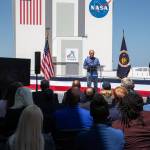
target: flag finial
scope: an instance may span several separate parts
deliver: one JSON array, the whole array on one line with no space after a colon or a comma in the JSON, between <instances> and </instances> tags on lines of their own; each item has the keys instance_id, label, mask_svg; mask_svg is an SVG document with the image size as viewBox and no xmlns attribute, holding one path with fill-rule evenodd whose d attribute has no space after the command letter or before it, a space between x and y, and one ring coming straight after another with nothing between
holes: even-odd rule
<instances>
[{"instance_id":1,"label":"flag finial","mask_svg":"<svg viewBox=\"0 0 150 150\"><path fill-rule=\"evenodd\" d=\"M123 37L124 35L124 28L123 30Z\"/></svg>"},{"instance_id":2,"label":"flag finial","mask_svg":"<svg viewBox=\"0 0 150 150\"><path fill-rule=\"evenodd\" d=\"M46 38L48 41L49 34L49 30L46 30Z\"/></svg>"}]
</instances>

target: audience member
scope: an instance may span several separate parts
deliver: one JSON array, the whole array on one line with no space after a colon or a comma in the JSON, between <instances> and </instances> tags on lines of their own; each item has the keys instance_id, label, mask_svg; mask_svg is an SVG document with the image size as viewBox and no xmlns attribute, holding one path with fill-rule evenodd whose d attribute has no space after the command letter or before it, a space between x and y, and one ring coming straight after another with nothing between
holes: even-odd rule
<instances>
[{"instance_id":1,"label":"audience member","mask_svg":"<svg viewBox=\"0 0 150 150\"><path fill-rule=\"evenodd\" d=\"M15 96L15 100L13 105L7 109L7 112L5 117L4 120L2 127L0 128L0 132L2 135L7 136L11 135L16 129L20 115L21 115L21 113L26 106L34 104L33 103L32 94L30 89L23 87L21 87L17 89Z\"/></svg>"},{"instance_id":2,"label":"audience member","mask_svg":"<svg viewBox=\"0 0 150 150\"><path fill-rule=\"evenodd\" d=\"M127 89L128 93L135 93L136 94L135 90L134 89L135 86L133 80L127 77L126 77L122 79L121 82L121 86L125 87Z\"/></svg>"},{"instance_id":3,"label":"audience member","mask_svg":"<svg viewBox=\"0 0 150 150\"><path fill-rule=\"evenodd\" d=\"M124 146L124 136L122 131L117 129L115 129L109 126L108 123L109 110L108 103L107 103L102 95L96 94L98 95L95 95L92 102L91 101L90 110L91 115L93 118L94 123L93 125L90 129L81 133L77 139L77 146L76 150L123 150Z\"/></svg>"},{"instance_id":4,"label":"audience member","mask_svg":"<svg viewBox=\"0 0 150 150\"><path fill-rule=\"evenodd\" d=\"M52 126L52 113L53 113L55 109L55 105L54 96L53 89L52 91L49 87L49 81L47 80L42 80L41 83L41 91L35 92L33 92L33 95L34 103L41 108L44 118L43 123L43 129L44 133L47 133L51 131L53 127Z\"/></svg>"},{"instance_id":5,"label":"audience member","mask_svg":"<svg viewBox=\"0 0 150 150\"><path fill-rule=\"evenodd\" d=\"M9 142L10 150L55 150L54 142L51 136L51 135L45 137L42 133L42 129L43 117L41 110L35 105L30 105L24 109L20 117L19 121L18 126L14 134L10 137L9 138Z\"/></svg>"},{"instance_id":6,"label":"audience member","mask_svg":"<svg viewBox=\"0 0 150 150\"><path fill-rule=\"evenodd\" d=\"M90 110L90 104L94 95L95 95L95 89L91 87L87 87L85 90L84 95L85 93L85 102L83 103L84 102L80 103L80 107L84 108L88 110Z\"/></svg>"},{"instance_id":7,"label":"audience member","mask_svg":"<svg viewBox=\"0 0 150 150\"><path fill-rule=\"evenodd\" d=\"M80 89L78 87L74 86L71 89L66 92L65 103L66 103L65 107L59 110L58 110L54 113L54 117L56 122L56 129L77 129L88 128L90 127L92 123L92 119L90 115L89 111L82 108L78 105L80 98Z\"/></svg>"},{"instance_id":8,"label":"audience member","mask_svg":"<svg viewBox=\"0 0 150 150\"><path fill-rule=\"evenodd\" d=\"M0 89L0 118L4 118L6 113L7 103L7 102L4 98L3 100L2 94Z\"/></svg>"},{"instance_id":9,"label":"audience member","mask_svg":"<svg viewBox=\"0 0 150 150\"><path fill-rule=\"evenodd\" d=\"M15 95L16 91L19 87L24 86L19 82L14 82L9 85L5 96L3 94L3 99L2 96L2 92L0 95L0 118L4 118L6 114L7 110L7 108L11 107L14 103Z\"/></svg>"},{"instance_id":10,"label":"audience member","mask_svg":"<svg viewBox=\"0 0 150 150\"><path fill-rule=\"evenodd\" d=\"M110 114L109 118L113 121L120 119L121 115L119 105L121 103L122 99L125 95L127 95L128 92L127 91L124 87L120 86L118 88L117 86L114 90L114 97L112 105L109 110Z\"/></svg>"},{"instance_id":11,"label":"audience member","mask_svg":"<svg viewBox=\"0 0 150 150\"><path fill-rule=\"evenodd\" d=\"M105 99L108 103L110 106L112 103L113 97L113 93L111 89L111 85L110 82L106 81L104 81L102 85L102 90L100 92L104 97Z\"/></svg>"},{"instance_id":12,"label":"audience member","mask_svg":"<svg viewBox=\"0 0 150 150\"><path fill-rule=\"evenodd\" d=\"M122 116L121 114L121 119L116 121L113 123L113 127L118 129L122 129L122 130L125 134L125 141L126 141L125 145L125 149L132 150L134 149L139 150L149 150L150 148L150 112L143 111L143 101L142 97L137 94L129 93L129 94L125 96L120 104L120 109Z\"/></svg>"},{"instance_id":13,"label":"audience member","mask_svg":"<svg viewBox=\"0 0 150 150\"><path fill-rule=\"evenodd\" d=\"M145 111L150 111L150 96L148 96L146 102L146 104L144 104L143 109Z\"/></svg>"},{"instance_id":14,"label":"audience member","mask_svg":"<svg viewBox=\"0 0 150 150\"><path fill-rule=\"evenodd\" d=\"M15 101L15 95L18 88L23 87L23 84L20 82L15 82L11 83L8 87L5 98L3 98L7 100L7 108L9 108L13 106Z\"/></svg>"},{"instance_id":15,"label":"audience member","mask_svg":"<svg viewBox=\"0 0 150 150\"><path fill-rule=\"evenodd\" d=\"M79 80L73 80L71 88L69 89L70 91L72 87L78 87L80 90L80 102L82 103L83 101L83 104L86 100L84 94L81 90L81 84ZM66 93L65 91L64 96L62 102L64 104L66 104L66 100L65 102L66 98Z\"/></svg>"}]
</instances>

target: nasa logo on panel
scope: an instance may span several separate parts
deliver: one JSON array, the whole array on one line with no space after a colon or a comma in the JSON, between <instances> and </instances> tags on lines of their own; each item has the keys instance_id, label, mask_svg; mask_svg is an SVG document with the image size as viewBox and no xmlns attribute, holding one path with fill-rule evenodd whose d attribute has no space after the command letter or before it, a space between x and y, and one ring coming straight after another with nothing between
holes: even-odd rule
<instances>
[{"instance_id":1,"label":"nasa logo on panel","mask_svg":"<svg viewBox=\"0 0 150 150\"><path fill-rule=\"evenodd\" d=\"M109 4L111 1L112 0L107 1L109 0L91 0L90 4L89 5L89 10L92 16L97 17L95 18L100 18L104 17L108 14L109 10Z\"/></svg>"}]
</instances>

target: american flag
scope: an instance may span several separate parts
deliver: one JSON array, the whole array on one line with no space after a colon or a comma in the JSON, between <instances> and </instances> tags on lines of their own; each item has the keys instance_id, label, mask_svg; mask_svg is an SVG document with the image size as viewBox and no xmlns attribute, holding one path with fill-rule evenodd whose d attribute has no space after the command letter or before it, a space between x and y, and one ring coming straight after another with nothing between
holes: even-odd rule
<instances>
[{"instance_id":1,"label":"american flag","mask_svg":"<svg viewBox=\"0 0 150 150\"><path fill-rule=\"evenodd\" d=\"M25 25L42 25L42 0L20 0L20 24Z\"/></svg>"},{"instance_id":2,"label":"american flag","mask_svg":"<svg viewBox=\"0 0 150 150\"><path fill-rule=\"evenodd\" d=\"M45 79L48 80L52 77L54 77L54 67L52 61L51 53L50 53L48 40L47 38L45 45L43 56L41 63L41 70L44 75Z\"/></svg>"}]
</instances>

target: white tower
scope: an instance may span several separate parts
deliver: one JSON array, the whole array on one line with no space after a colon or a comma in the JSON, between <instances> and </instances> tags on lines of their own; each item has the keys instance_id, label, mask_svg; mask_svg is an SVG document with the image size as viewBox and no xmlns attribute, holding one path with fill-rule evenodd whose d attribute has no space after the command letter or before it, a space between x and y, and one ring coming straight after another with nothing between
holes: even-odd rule
<instances>
[{"instance_id":1,"label":"white tower","mask_svg":"<svg viewBox=\"0 0 150 150\"><path fill-rule=\"evenodd\" d=\"M39 51L43 52L45 41L45 29L49 30L49 43L53 58L55 66L56 71L56 75L67 76L75 75L76 76L83 76L86 72L83 68L83 60L87 57L89 49L95 49L95 56L99 58L101 63L104 67L104 70L112 70L112 12L113 14L112 6L113 0L13 0L14 20L14 30L15 56L21 58L31 58L31 69L34 70L34 52Z\"/></svg>"},{"instance_id":2,"label":"white tower","mask_svg":"<svg viewBox=\"0 0 150 150\"><path fill-rule=\"evenodd\" d=\"M105 66L104 67L104 70L112 70L112 18L113 12L112 7L113 1L111 0L85 0L85 35L87 35L87 39L86 44L87 49L84 51L84 55L85 57L88 53L89 48L90 49L94 49L96 53L94 54L99 58L101 65Z\"/></svg>"},{"instance_id":3,"label":"white tower","mask_svg":"<svg viewBox=\"0 0 150 150\"><path fill-rule=\"evenodd\" d=\"M14 37L15 53L15 57L20 58L30 58L31 60L31 70L34 70L34 53L35 51L39 51L43 52L45 41L45 0L13 0L13 13L14 19L13 17L14 25Z\"/></svg>"},{"instance_id":4,"label":"white tower","mask_svg":"<svg viewBox=\"0 0 150 150\"><path fill-rule=\"evenodd\" d=\"M50 28L50 36L52 48L52 53L55 58L56 64L56 75L69 76L73 75L78 76L83 76L87 72L83 68L83 62L88 54L89 49L94 49L96 57L100 58L101 65L103 65L105 70L112 70L112 0L51 0L47 0L47 4L46 15L47 19L46 25L49 30ZM68 54L74 54L75 59L71 59L66 56L73 56Z\"/></svg>"}]
</instances>

